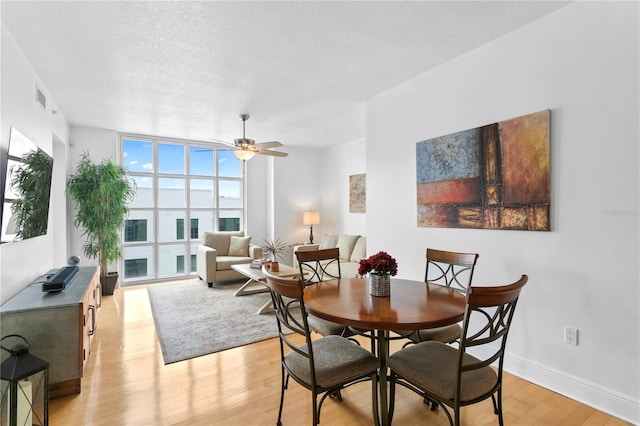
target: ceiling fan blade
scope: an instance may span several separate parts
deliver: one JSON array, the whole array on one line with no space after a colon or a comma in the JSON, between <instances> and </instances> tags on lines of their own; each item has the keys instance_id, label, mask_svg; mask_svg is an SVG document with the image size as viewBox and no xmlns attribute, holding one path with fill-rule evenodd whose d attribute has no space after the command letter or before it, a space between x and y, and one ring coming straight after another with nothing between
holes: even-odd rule
<instances>
[{"instance_id":1,"label":"ceiling fan blade","mask_svg":"<svg viewBox=\"0 0 640 426\"><path fill-rule=\"evenodd\" d=\"M288 156L288 153L281 152L277 151L265 150L260 149L252 150L258 154L267 155L279 157L284 157Z\"/></svg>"},{"instance_id":2,"label":"ceiling fan blade","mask_svg":"<svg viewBox=\"0 0 640 426\"><path fill-rule=\"evenodd\" d=\"M281 142L275 141L269 141L271 142L267 142L255 143L254 145L256 148L263 149L279 147L283 146Z\"/></svg>"},{"instance_id":3,"label":"ceiling fan blade","mask_svg":"<svg viewBox=\"0 0 640 426\"><path fill-rule=\"evenodd\" d=\"M235 147L228 146L220 147L213 146L210 148L201 148L194 150L197 152L203 152L222 151L229 151L240 150L239 148Z\"/></svg>"},{"instance_id":4,"label":"ceiling fan blade","mask_svg":"<svg viewBox=\"0 0 640 426\"><path fill-rule=\"evenodd\" d=\"M232 143L217 139L213 138L209 138L209 140L213 142L214 144L223 145L227 147L235 148L237 146L233 143Z\"/></svg>"}]
</instances>

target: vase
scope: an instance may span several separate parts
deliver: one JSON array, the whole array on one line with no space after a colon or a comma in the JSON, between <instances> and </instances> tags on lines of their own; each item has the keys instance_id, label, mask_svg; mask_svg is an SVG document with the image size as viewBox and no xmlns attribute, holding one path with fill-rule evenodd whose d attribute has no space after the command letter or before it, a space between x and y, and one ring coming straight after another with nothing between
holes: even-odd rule
<instances>
[{"instance_id":1,"label":"vase","mask_svg":"<svg viewBox=\"0 0 640 426\"><path fill-rule=\"evenodd\" d=\"M369 294L373 296L381 297L385 297L390 295L390 275L387 273L382 274L374 273L370 273L368 283Z\"/></svg>"}]
</instances>

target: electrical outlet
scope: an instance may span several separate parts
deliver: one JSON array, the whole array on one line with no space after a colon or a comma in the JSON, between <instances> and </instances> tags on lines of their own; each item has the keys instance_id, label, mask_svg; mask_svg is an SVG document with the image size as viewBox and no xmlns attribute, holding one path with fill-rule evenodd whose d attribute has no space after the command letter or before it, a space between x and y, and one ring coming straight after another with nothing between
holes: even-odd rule
<instances>
[{"instance_id":1,"label":"electrical outlet","mask_svg":"<svg viewBox=\"0 0 640 426\"><path fill-rule=\"evenodd\" d=\"M568 344L577 346L578 344L578 330L579 329L566 326L564 328L564 342Z\"/></svg>"}]
</instances>

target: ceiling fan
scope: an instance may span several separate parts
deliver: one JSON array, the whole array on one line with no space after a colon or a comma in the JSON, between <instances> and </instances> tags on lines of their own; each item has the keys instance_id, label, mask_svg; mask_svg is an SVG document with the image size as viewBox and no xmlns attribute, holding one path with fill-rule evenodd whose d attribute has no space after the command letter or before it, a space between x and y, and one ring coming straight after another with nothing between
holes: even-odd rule
<instances>
[{"instance_id":1,"label":"ceiling fan","mask_svg":"<svg viewBox=\"0 0 640 426\"><path fill-rule=\"evenodd\" d=\"M233 144L226 142L212 139L217 143L225 146L221 148L216 148L216 150L232 150L236 157L241 160L247 160L251 158L256 154L269 155L279 157L285 157L289 154L282 152L270 150L270 148L281 147L282 143L275 141L257 143L252 139L247 139L245 135L245 123L250 118L249 114L240 114L239 116L243 122L243 134L241 139L235 139Z\"/></svg>"}]
</instances>

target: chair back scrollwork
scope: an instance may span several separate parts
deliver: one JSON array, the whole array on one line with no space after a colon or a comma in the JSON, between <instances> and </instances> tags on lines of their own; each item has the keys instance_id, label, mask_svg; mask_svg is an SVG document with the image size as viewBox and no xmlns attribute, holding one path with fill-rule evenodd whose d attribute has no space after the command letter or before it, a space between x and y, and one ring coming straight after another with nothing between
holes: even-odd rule
<instances>
[{"instance_id":1,"label":"chair back scrollwork","mask_svg":"<svg viewBox=\"0 0 640 426\"><path fill-rule=\"evenodd\" d=\"M339 252L339 248L331 248L327 249L306 251L297 251L296 254L301 275L305 277L305 285L308 285L324 281L341 278ZM337 270L337 274L328 272L333 269ZM334 264L338 267L333 268Z\"/></svg>"},{"instance_id":2,"label":"chair back scrollwork","mask_svg":"<svg viewBox=\"0 0 640 426\"><path fill-rule=\"evenodd\" d=\"M425 281L443 285L458 291L464 293L471 284L474 270L479 255L475 253L461 253L427 248L426 253L426 264Z\"/></svg>"}]
</instances>

